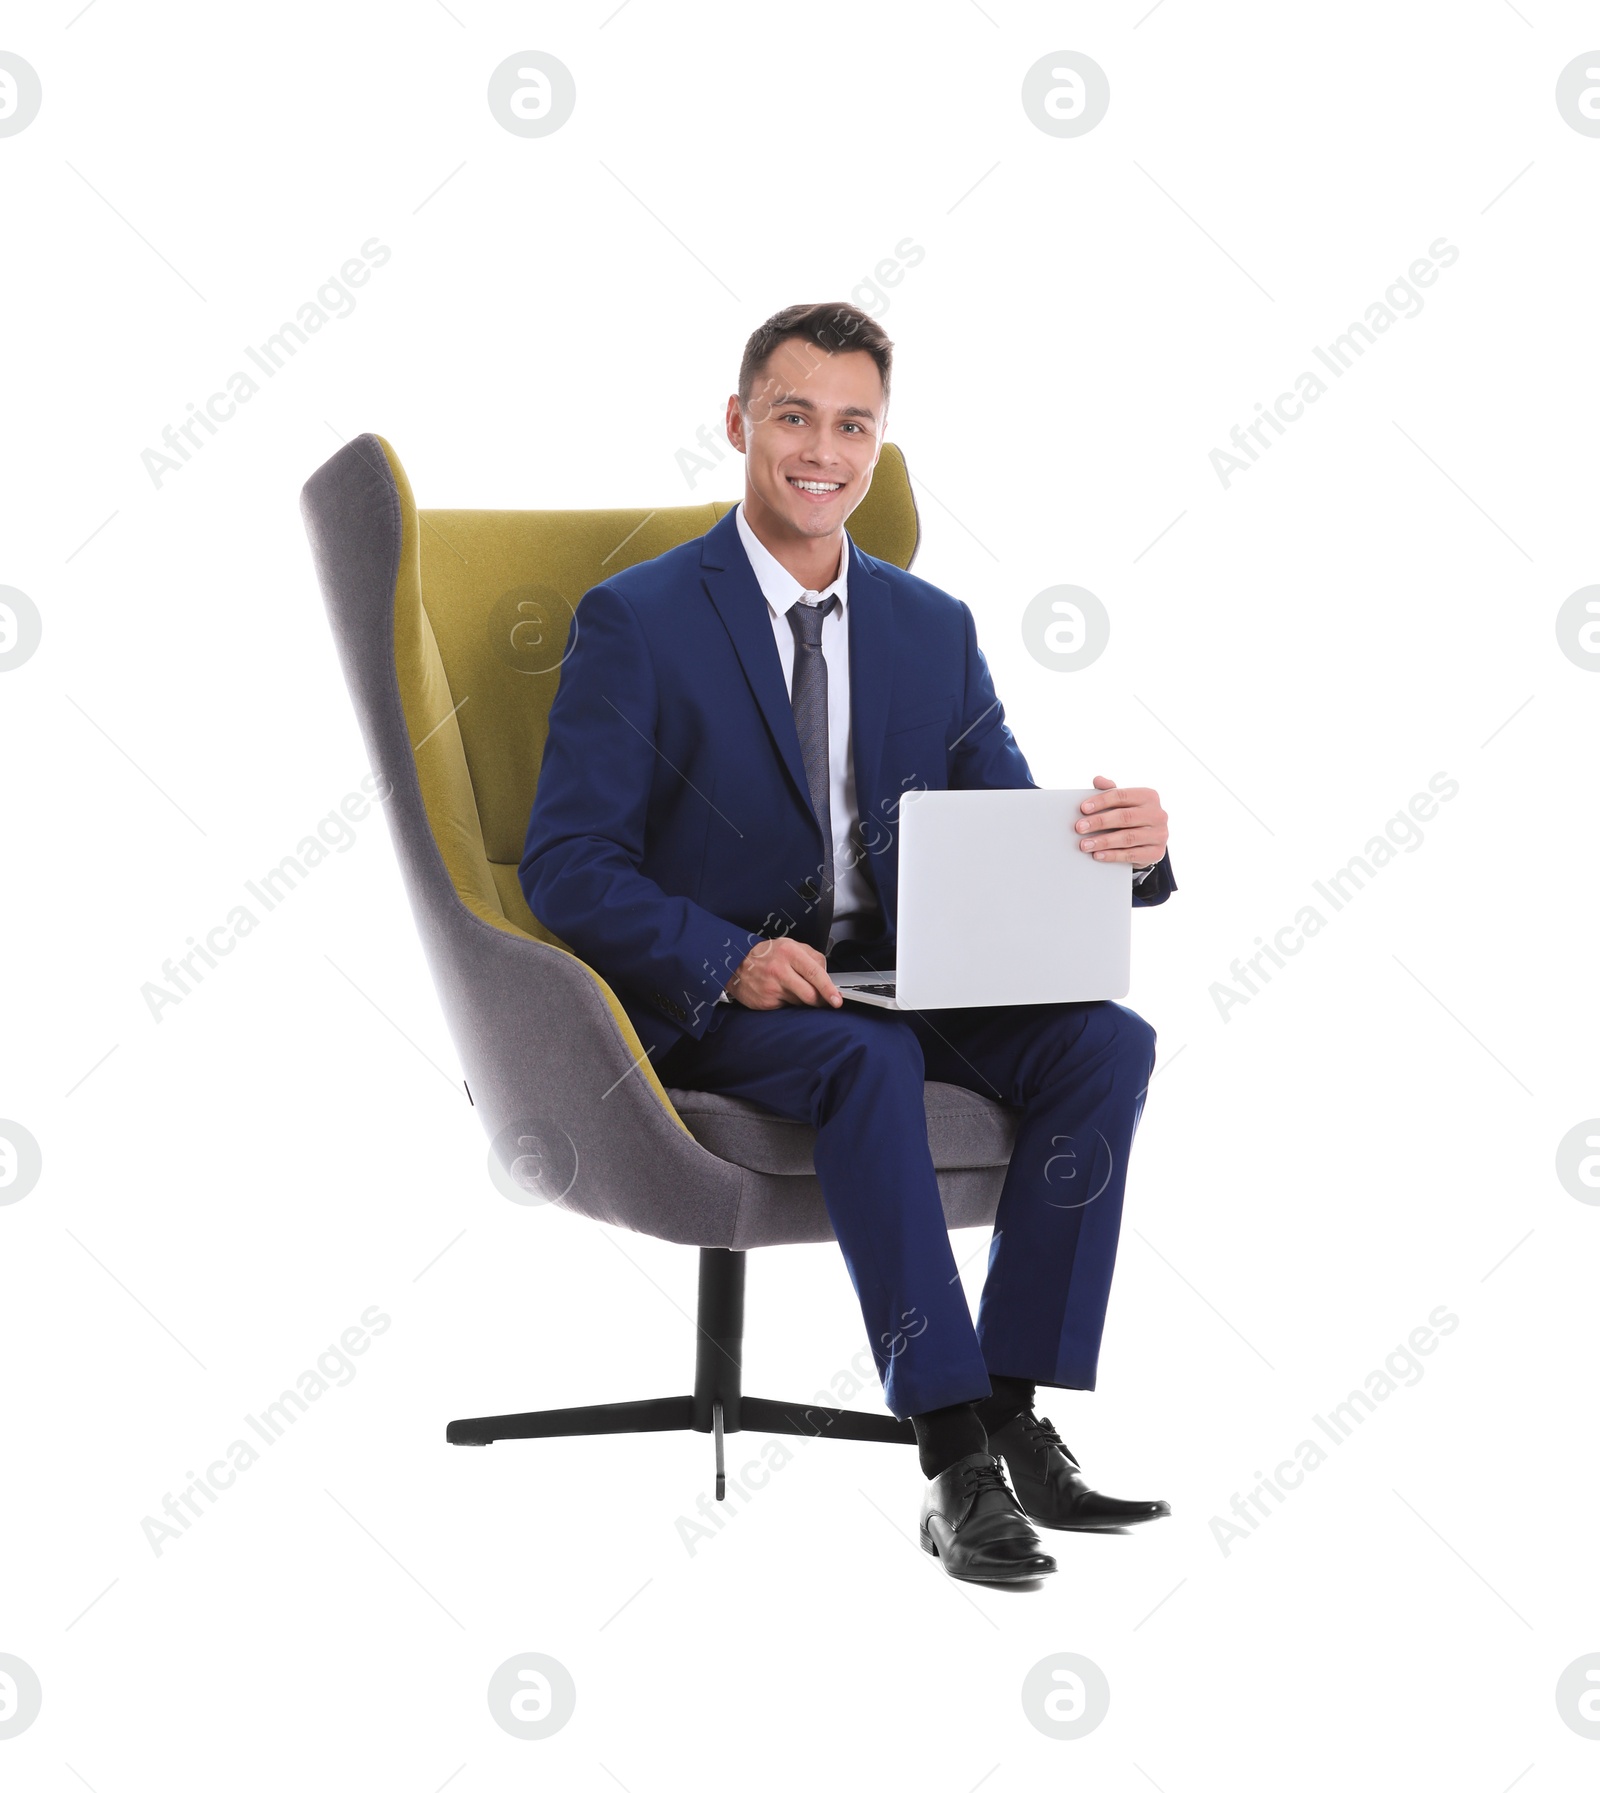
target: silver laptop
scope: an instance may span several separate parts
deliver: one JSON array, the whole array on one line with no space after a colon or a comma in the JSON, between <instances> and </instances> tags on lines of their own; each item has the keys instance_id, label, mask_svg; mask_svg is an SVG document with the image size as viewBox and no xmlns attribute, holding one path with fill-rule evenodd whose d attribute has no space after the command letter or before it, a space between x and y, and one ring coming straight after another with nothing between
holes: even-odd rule
<instances>
[{"instance_id":1,"label":"silver laptop","mask_svg":"<svg viewBox=\"0 0 1600 1793\"><path fill-rule=\"evenodd\" d=\"M1130 988L1132 869L1127 863L1098 862L1078 845L1079 805L1093 790L1020 790L908 791L901 800L896 969L831 973L833 981L846 999L891 1008L914 1010L1122 998Z\"/></svg>"}]
</instances>

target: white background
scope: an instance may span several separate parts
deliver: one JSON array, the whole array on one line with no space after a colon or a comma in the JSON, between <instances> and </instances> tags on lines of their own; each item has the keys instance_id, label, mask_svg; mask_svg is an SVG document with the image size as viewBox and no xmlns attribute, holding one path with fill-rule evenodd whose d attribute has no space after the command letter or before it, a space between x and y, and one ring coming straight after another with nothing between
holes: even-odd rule
<instances>
[{"instance_id":1,"label":"white background","mask_svg":"<svg viewBox=\"0 0 1600 1793\"><path fill-rule=\"evenodd\" d=\"M1592 7L1546 0L1299 7L1192 0L791 7L378 3L269 7L12 4L0 40L41 74L40 116L0 146L7 391L0 576L42 612L42 648L0 682L6 857L2 1114L41 1142L39 1186L0 1212L5 1555L0 1644L41 1676L42 1716L0 1753L21 1789L319 1785L437 1788L887 1785L996 1792L1068 1775L1093 1788L1592 1787L1600 1749L1560 1722L1557 1675L1600 1643L1592 1373L1597 1212L1560 1186L1556 1144L1594 1114L1594 679L1558 651L1555 612L1596 574L1593 331L1600 145L1557 113L1556 75L1600 38ZM691 1554L676 1523L710 1487L711 1443L697 1434L448 1450L447 1418L688 1389L695 1254L497 1195L378 815L158 1025L139 993L367 771L296 509L299 485L349 435L386 434L425 506L667 505L690 498L676 455L721 414L747 333L784 303L849 297L879 315L897 347L888 436L907 452L924 524L917 572L970 602L1007 712L1041 784L1151 783L1170 812L1177 896L1136 919L1134 1005L1159 1029L1161 1061L1139 1134L1099 1391L1041 1401L1103 1488L1172 1500L1172 1521L1126 1537L1057 1537L1062 1572L1030 1595L959 1588L914 1547L918 1467L901 1448L810 1445ZM752 1255L746 1389L810 1399L864 1342L845 1268L831 1244ZM373 1303L393 1324L338 1387L158 1557L140 1526ZM1405 318L1228 490L1207 459L1442 235L1460 256ZM374 235L393 256L331 325L159 488L139 459ZM1275 980L1222 1019L1212 989L1441 771L1461 790ZM1460 1325L1344 1445L1225 1555L1211 1525L1442 1303ZM523 1650L557 1657L577 1681L576 1716L545 1742L512 1739L488 1714L489 1674ZM1112 615L1109 651L1075 675L1032 660L1018 628L1029 598L1058 582L1089 587ZM525 48L559 56L578 83L574 117L547 139L509 135L485 104L490 70ZM1026 1671L1060 1650L1089 1656L1111 1682L1106 1722L1077 1742L1042 1736L1020 1703ZM1094 57L1112 84L1105 122L1075 140L1045 135L1022 110L1024 72L1061 48ZM857 286L906 237L926 252L894 289ZM693 496L739 495L732 451ZM984 1235L955 1239L974 1301Z\"/></svg>"}]
</instances>

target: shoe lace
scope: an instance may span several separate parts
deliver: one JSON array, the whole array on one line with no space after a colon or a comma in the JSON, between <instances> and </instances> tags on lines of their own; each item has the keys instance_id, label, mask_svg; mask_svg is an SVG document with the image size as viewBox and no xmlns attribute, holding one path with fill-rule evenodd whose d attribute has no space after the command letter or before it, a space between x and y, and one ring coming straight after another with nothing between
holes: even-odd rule
<instances>
[{"instance_id":1,"label":"shoe lace","mask_svg":"<svg viewBox=\"0 0 1600 1793\"><path fill-rule=\"evenodd\" d=\"M1046 1449L1052 1446L1061 1450L1063 1454L1074 1467L1080 1467L1077 1460L1050 1420L1026 1411L1021 1417L1022 1427L1030 1442L1037 1448Z\"/></svg>"},{"instance_id":2,"label":"shoe lace","mask_svg":"<svg viewBox=\"0 0 1600 1793\"><path fill-rule=\"evenodd\" d=\"M999 1491L1013 1505L1022 1510L1006 1479L1001 1459L992 1456L983 1464L967 1465L963 1479L963 1493L970 1495L975 1499L986 1491Z\"/></svg>"}]
</instances>

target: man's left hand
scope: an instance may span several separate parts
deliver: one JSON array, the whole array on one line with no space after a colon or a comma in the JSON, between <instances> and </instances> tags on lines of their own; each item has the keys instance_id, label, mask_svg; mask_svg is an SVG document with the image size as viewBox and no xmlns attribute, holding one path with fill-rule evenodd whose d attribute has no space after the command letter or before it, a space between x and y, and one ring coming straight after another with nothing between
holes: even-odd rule
<instances>
[{"instance_id":1,"label":"man's left hand","mask_svg":"<svg viewBox=\"0 0 1600 1793\"><path fill-rule=\"evenodd\" d=\"M1136 871L1145 869L1164 858L1168 839L1168 818L1154 789L1130 787L1119 789L1111 779L1098 775L1093 779L1097 794L1081 801L1082 818L1075 824L1083 851L1091 851L1098 861L1130 863Z\"/></svg>"}]
</instances>

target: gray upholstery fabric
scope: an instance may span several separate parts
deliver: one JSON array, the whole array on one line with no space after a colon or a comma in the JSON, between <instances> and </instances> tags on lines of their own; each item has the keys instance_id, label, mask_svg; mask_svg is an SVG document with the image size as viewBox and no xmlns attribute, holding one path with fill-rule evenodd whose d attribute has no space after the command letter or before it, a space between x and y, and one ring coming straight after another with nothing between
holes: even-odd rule
<instances>
[{"instance_id":1,"label":"gray upholstery fabric","mask_svg":"<svg viewBox=\"0 0 1600 1793\"><path fill-rule=\"evenodd\" d=\"M722 1094L668 1088L673 1104L698 1141L719 1158L771 1177L811 1176L815 1132L809 1125L776 1116L751 1103ZM930 1082L925 1085L925 1103L933 1161L937 1170L1004 1167L1009 1159L1019 1116L960 1086Z\"/></svg>"},{"instance_id":2,"label":"gray upholstery fabric","mask_svg":"<svg viewBox=\"0 0 1600 1793\"><path fill-rule=\"evenodd\" d=\"M301 505L334 638L373 769L393 787L385 805L391 836L426 957L482 1124L492 1140L511 1128L537 1135L549 1163L570 1167L560 1205L568 1211L686 1245L724 1248L825 1240L833 1236L809 1161L809 1130L769 1117L712 1110L713 1097L683 1098L696 1106L692 1127L712 1129L716 1149L684 1134L634 1068L627 1046L592 975L573 957L530 937L501 932L473 915L457 896L428 822L400 698L394 652L394 601L402 541L401 495L379 439L365 434L340 449L306 482ZM992 1223L1003 1174L995 1159L1011 1119L974 1096L934 1085L940 1178L947 1217L954 1228ZM790 1167L775 1175L760 1165Z\"/></svg>"}]
</instances>

